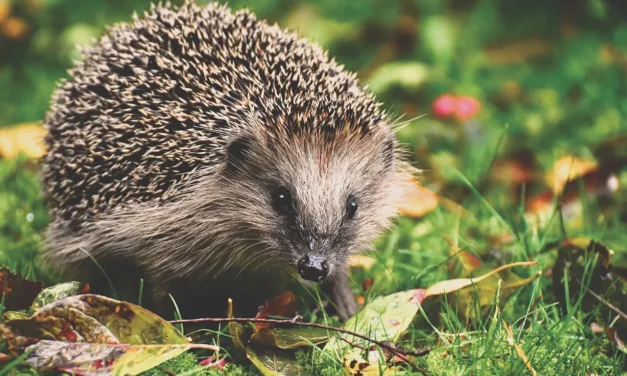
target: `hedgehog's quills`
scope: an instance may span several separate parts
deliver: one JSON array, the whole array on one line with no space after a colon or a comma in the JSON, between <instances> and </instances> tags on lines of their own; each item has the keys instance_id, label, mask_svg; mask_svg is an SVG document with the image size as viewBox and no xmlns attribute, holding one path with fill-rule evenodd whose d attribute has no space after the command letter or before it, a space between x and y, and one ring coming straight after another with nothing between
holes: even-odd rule
<instances>
[{"instance_id":1,"label":"hedgehog's quills","mask_svg":"<svg viewBox=\"0 0 627 376\"><path fill-rule=\"evenodd\" d=\"M44 192L49 201L52 222L47 233L45 258L70 275L102 285L104 276L94 265L94 258L119 288L146 279L149 307L163 314L172 311L167 293L172 293L185 317L222 313L228 297L233 297L244 314L252 314L257 306L281 292L293 272L327 286L343 320L355 312L355 303L344 276L347 255L364 249L388 225L406 178L407 165L399 159L395 139L388 120L372 96L360 88L353 74L347 73L316 46L288 32L256 20L247 10L234 13L215 3L203 8L189 2L178 10L169 5L155 6L142 18L114 27L83 54L83 59L56 92L52 107L46 118L48 152L41 172ZM133 286L123 298L134 299L137 291Z\"/></svg>"}]
</instances>

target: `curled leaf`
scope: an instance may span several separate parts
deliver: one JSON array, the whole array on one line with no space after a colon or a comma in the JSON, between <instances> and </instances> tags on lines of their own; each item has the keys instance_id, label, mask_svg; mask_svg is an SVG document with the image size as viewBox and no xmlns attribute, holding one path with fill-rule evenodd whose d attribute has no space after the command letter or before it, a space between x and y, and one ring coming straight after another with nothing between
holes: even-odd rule
<instances>
[{"instance_id":1,"label":"curled leaf","mask_svg":"<svg viewBox=\"0 0 627 376\"><path fill-rule=\"evenodd\" d=\"M200 348L218 351L217 347L209 345L195 344L139 345L64 342L59 341L43 340L28 348L30 352L26 361L37 370L44 371L61 371L79 375L135 375L150 369L192 348Z\"/></svg>"},{"instance_id":2,"label":"curled leaf","mask_svg":"<svg viewBox=\"0 0 627 376\"><path fill-rule=\"evenodd\" d=\"M140 306L95 295L86 294L65 298L46 305L35 312L30 318L11 320L0 325L0 334L8 342L11 353L17 355L23 352L26 347L42 340L56 340L70 342L145 344L188 344L187 339L175 329L173 325Z\"/></svg>"},{"instance_id":3,"label":"curled leaf","mask_svg":"<svg viewBox=\"0 0 627 376\"><path fill-rule=\"evenodd\" d=\"M34 312L45 305L67 297L79 294L84 294L89 292L89 285L78 282L65 282L67 283L62 283L43 289L37 296L30 307L29 311Z\"/></svg>"},{"instance_id":4,"label":"curled leaf","mask_svg":"<svg viewBox=\"0 0 627 376\"><path fill-rule=\"evenodd\" d=\"M255 318L258 319L265 319L273 316L294 317L296 310L296 297L293 292L288 291L276 297L272 301L266 302L264 306L260 307L259 311ZM264 328L269 328L272 324L264 323L255 323L256 330Z\"/></svg>"},{"instance_id":5,"label":"curled leaf","mask_svg":"<svg viewBox=\"0 0 627 376\"><path fill-rule=\"evenodd\" d=\"M519 266L532 266L538 263L534 261L529 261L525 262L518 262L504 265L489 272L479 277L471 278L461 278L448 280L437 283L426 289L425 298L437 295L454 292L478 283L504 270Z\"/></svg>"}]
</instances>

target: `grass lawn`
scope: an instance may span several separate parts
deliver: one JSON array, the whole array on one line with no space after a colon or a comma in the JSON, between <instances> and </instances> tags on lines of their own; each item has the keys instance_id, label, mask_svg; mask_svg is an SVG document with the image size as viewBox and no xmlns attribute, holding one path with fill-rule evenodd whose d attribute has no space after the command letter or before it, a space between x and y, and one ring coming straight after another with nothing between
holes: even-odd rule
<instances>
[{"instance_id":1,"label":"grass lawn","mask_svg":"<svg viewBox=\"0 0 627 376\"><path fill-rule=\"evenodd\" d=\"M354 268L351 276L353 291L363 304L388 294L429 286L444 280L482 275L504 264L535 260L534 266L513 268L475 287L425 301L420 312L396 345L405 349L432 348L428 355L414 359L417 366L437 375L537 374L542 375L621 375L627 371L627 349L619 342L627 340L627 141L627 24L618 16L627 10L620 1L584 0L567 5L558 1L528 2L462 1L393 1L384 6L373 0L357 2L314 1L285 4L254 0L229 2L234 9L249 5L260 17L278 21L321 43L349 69L354 70L393 114L403 115L398 133L414 165L423 169L422 186L428 190L411 200L392 230L377 241L372 266ZM129 19L130 12L146 8L147 1L84 2L77 0L8 1L10 14L29 26L23 35L0 35L0 127L42 120L54 85L76 55L73 46L99 34L105 24ZM9 157L0 150L0 265L50 286L61 281L53 271L43 269L36 259L48 220L45 205L39 194L37 163L27 156ZM199 354L190 351L146 373L152 375L230 374L259 375L255 367L231 359L224 370L197 366ZM343 375L342 363L316 348L298 353L299 364L314 375ZM304 310L305 321L325 323L327 318L318 311ZM601 246L613 250L612 268L605 265ZM13 364L0 375L26 372L23 366ZM457 106L456 114L448 114L447 105ZM607 279L608 271L623 278ZM599 244L586 250L592 239ZM438 205L428 205L437 195Z\"/></svg>"}]
</instances>

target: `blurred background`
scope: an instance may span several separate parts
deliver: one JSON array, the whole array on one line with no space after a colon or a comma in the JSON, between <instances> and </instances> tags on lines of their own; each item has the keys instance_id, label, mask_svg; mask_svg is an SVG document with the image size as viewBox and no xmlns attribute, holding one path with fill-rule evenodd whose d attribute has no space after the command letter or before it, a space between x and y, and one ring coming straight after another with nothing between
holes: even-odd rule
<instances>
[{"instance_id":1,"label":"blurred background","mask_svg":"<svg viewBox=\"0 0 627 376\"><path fill-rule=\"evenodd\" d=\"M339 1L335 0L230 0L232 9L249 8L260 18L279 23L324 46L346 68L358 72L361 82L373 91L400 125L399 138L407 145L416 166L425 169L424 191L416 200L455 207L474 193L501 192L490 200L494 205L509 204L512 212L542 213L557 197L578 196L583 186L565 187L570 175L558 169L575 170L587 192L622 191L625 140L619 136L627 134L627 2L620 0L392 0ZM150 6L147 0L0 0L0 215L0 263L9 264L19 270L33 272L32 259L47 221L37 182L35 158L43 152L31 139L42 133L40 124L50 103L51 93L79 55L76 45L86 45L105 31L105 25L130 20L133 12L141 13ZM613 194L610 200L600 199L612 211L604 212L603 221L620 225L627 218L622 194ZM430 208L415 208L409 216L420 217Z\"/></svg>"}]
</instances>

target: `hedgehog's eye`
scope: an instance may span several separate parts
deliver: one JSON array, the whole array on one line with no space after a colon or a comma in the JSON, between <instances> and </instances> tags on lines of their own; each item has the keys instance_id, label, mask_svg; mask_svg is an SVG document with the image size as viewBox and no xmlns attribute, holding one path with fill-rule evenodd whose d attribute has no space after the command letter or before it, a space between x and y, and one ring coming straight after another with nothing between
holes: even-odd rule
<instances>
[{"instance_id":1,"label":"hedgehog's eye","mask_svg":"<svg viewBox=\"0 0 627 376\"><path fill-rule=\"evenodd\" d=\"M292 196L290 192L287 188L281 186L275 189L271 194L272 198L272 206L278 213L283 214L288 214L294 211L294 204Z\"/></svg>"},{"instance_id":2,"label":"hedgehog's eye","mask_svg":"<svg viewBox=\"0 0 627 376\"><path fill-rule=\"evenodd\" d=\"M348 199L346 207L346 215L348 219L353 219L356 213L358 207L357 200L352 196L351 195Z\"/></svg>"}]
</instances>

